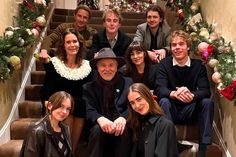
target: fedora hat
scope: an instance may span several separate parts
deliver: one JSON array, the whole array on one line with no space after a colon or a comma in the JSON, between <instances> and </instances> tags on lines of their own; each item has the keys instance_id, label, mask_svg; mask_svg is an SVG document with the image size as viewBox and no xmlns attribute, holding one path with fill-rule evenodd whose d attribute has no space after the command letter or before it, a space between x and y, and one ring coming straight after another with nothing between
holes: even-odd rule
<instances>
[{"instance_id":1,"label":"fedora hat","mask_svg":"<svg viewBox=\"0 0 236 157\"><path fill-rule=\"evenodd\" d=\"M112 59L116 60L118 64L118 68L122 67L125 63L125 61L123 57L117 57L111 48L102 48L95 56L90 62L90 66L94 69L98 68L96 66L96 65L99 60L104 59Z\"/></svg>"}]
</instances>

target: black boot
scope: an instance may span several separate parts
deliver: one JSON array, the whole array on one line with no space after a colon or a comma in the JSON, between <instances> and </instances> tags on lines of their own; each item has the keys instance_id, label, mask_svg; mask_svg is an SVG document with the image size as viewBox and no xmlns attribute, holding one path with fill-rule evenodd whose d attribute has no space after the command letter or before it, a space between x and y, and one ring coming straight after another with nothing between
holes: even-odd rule
<instances>
[{"instance_id":1,"label":"black boot","mask_svg":"<svg viewBox=\"0 0 236 157\"><path fill-rule=\"evenodd\" d=\"M193 145L184 144L177 142L177 149L178 147L179 154L185 150L189 149L193 147Z\"/></svg>"}]
</instances>

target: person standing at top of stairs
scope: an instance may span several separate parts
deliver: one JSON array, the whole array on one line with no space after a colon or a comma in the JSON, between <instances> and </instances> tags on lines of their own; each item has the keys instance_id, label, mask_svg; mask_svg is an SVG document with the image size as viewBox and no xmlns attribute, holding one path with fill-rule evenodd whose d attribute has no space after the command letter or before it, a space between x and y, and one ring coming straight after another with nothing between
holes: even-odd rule
<instances>
[{"instance_id":1,"label":"person standing at top of stairs","mask_svg":"<svg viewBox=\"0 0 236 157\"><path fill-rule=\"evenodd\" d=\"M65 30L69 28L73 28L78 31L78 35L81 42L82 41L85 47L88 49L92 46L92 39L94 34L97 33L97 30L89 26L88 23L91 18L91 11L89 7L85 5L80 5L75 9L74 14L74 18L75 22L73 23L63 23L58 26L55 30L43 40L39 57L42 62L46 62L46 61L49 56L48 52L49 52L50 49L55 47L55 46L60 40L62 35L65 31Z\"/></svg>"}]
</instances>

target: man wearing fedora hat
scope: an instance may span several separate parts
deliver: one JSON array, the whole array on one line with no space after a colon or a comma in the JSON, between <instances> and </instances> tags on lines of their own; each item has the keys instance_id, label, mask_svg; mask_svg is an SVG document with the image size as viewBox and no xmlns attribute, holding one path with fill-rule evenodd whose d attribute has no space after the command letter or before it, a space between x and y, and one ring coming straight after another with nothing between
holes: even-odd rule
<instances>
[{"instance_id":1,"label":"man wearing fedora hat","mask_svg":"<svg viewBox=\"0 0 236 157\"><path fill-rule=\"evenodd\" d=\"M98 75L97 79L84 85L84 98L86 105L87 117L89 122L91 122L91 126L88 145L89 157L130 157L130 152L131 140L128 131L126 127L126 120L128 111L127 106L126 89L132 84L132 80L123 76L117 72L118 68L124 65L125 61L122 57L117 57L114 53L111 48L102 48L95 57L95 58L90 61L90 66L94 69L98 71Z\"/></svg>"}]
</instances>

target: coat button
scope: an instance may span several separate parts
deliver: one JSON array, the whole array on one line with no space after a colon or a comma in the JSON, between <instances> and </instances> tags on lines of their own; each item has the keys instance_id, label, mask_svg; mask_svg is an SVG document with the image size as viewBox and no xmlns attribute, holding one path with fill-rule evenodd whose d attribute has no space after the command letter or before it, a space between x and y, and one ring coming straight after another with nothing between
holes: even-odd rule
<instances>
[{"instance_id":1,"label":"coat button","mask_svg":"<svg viewBox=\"0 0 236 157\"><path fill-rule=\"evenodd\" d=\"M148 142L148 140L146 140L145 143L146 145Z\"/></svg>"}]
</instances>

